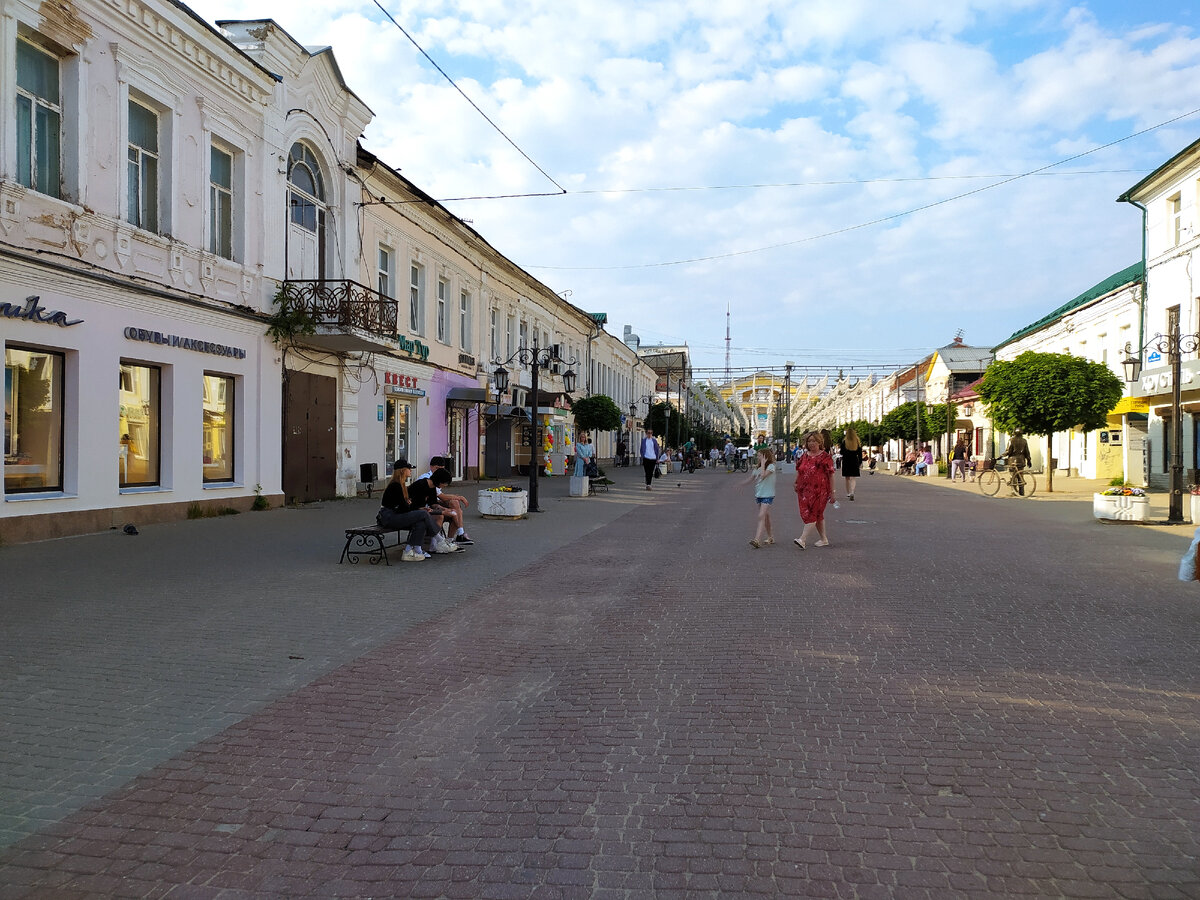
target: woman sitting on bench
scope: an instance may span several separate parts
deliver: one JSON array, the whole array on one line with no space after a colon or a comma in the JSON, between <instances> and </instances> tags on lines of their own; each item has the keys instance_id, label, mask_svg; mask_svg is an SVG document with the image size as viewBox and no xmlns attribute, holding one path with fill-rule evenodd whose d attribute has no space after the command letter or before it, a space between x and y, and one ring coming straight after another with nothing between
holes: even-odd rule
<instances>
[{"instance_id":1,"label":"woman sitting on bench","mask_svg":"<svg viewBox=\"0 0 1200 900\"><path fill-rule=\"evenodd\" d=\"M398 530L408 529L408 539L402 555L402 561L423 561L430 556L422 550L425 537L441 531L439 527L426 508L409 495L406 484L413 471L411 464L405 459L397 459L393 466L393 474L382 497L381 504L376 520L381 527Z\"/></svg>"}]
</instances>

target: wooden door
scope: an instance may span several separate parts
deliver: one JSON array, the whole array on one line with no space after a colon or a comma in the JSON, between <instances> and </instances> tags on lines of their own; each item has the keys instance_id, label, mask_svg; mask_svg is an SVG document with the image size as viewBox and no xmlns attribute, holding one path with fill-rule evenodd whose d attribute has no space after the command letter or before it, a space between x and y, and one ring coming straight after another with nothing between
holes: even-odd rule
<instances>
[{"instance_id":1,"label":"wooden door","mask_svg":"<svg viewBox=\"0 0 1200 900\"><path fill-rule=\"evenodd\" d=\"M284 391L283 482L284 493L288 502L308 502L336 497L336 416L337 382L335 378L297 372L286 372Z\"/></svg>"}]
</instances>

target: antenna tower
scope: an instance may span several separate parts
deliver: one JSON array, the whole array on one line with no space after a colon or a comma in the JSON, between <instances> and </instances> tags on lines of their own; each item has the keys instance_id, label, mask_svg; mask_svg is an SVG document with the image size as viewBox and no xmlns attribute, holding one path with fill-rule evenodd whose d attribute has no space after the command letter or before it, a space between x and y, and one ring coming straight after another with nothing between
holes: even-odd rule
<instances>
[{"instance_id":1,"label":"antenna tower","mask_svg":"<svg viewBox=\"0 0 1200 900\"><path fill-rule=\"evenodd\" d=\"M731 384L731 344L730 321L730 312L729 305L727 302L727 325L725 343L725 380L726 384Z\"/></svg>"}]
</instances>

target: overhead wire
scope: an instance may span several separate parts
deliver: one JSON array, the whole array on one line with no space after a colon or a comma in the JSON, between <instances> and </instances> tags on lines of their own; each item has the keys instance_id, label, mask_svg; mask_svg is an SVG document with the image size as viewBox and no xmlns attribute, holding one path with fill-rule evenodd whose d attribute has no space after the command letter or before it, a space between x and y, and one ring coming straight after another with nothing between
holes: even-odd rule
<instances>
[{"instance_id":1,"label":"overhead wire","mask_svg":"<svg viewBox=\"0 0 1200 900\"><path fill-rule=\"evenodd\" d=\"M375 4L392 23L422 55L497 133L539 172L563 194L568 192L504 132L458 85L454 80L417 42L396 20L387 10L379 0L372 0Z\"/></svg>"}]
</instances>

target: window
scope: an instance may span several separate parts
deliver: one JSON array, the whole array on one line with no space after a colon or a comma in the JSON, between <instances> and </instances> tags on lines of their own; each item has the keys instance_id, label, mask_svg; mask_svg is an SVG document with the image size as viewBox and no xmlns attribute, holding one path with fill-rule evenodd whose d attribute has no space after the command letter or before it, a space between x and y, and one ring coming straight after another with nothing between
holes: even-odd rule
<instances>
[{"instance_id":1,"label":"window","mask_svg":"<svg viewBox=\"0 0 1200 900\"><path fill-rule=\"evenodd\" d=\"M519 327L519 347L523 349L528 347L528 325L525 321L521 321Z\"/></svg>"},{"instance_id":2,"label":"window","mask_svg":"<svg viewBox=\"0 0 1200 900\"><path fill-rule=\"evenodd\" d=\"M233 155L214 145L210 149L210 212L209 251L227 259L233 260Z\"/></svg>"},{"instance_id":3,"label":"window","mask_svg":"<svg viewBox=\"0 0 1200 900\"><path fill-rule=\"evenodd\" d=\"M1181 204L1181 195L1178 193L1167 199L1170 232L1172 236L1173 246L1177 246L1181 243L1182 231Z\"/></svg>"},{"instance_id":4,"label":"window","mask_svg":"<svg viewBox=\"0 0 1200 900\"><path fill-rule=\"evenodd\" d=\"M424 275L423 266L413 263L410 268L410 329L414 334L419 335L423 333Z\"/></svg>"},{"instance_id":5,"label":"window","mask_svg":"<svg viewBox=\"0 0 1200 900\"><path fill-rule=\"evenodd\" d=\"M205 372L203 379L203 479L204 483L217 482L234 481L234 417L235 381L233 377Z\"/></svg>"},{"instance_id":6,"label":"window","mask_svg":"<svg viewBox=\"0 0 1200 900\"><path fill-rule=\"evenodd\" d=\"M464 352L469 352L471 348L470 333L470 326L471 298L469 292L461 290L459 305L459 346Z\"/></svg>"},{"instance_id":7,"label":"window","mask_svg":"<svg viewBox=\"0 0 1200 900\"><path fill-rule=\"evenodd\" d=\"M490 353L490 358L494 360L500 358L498 323L498 309L492 308L489 313L490 319L490 341L489 345Z\"/></svg>"},{"instance_id":8,"label":"window","mask_svg":"<svg viewBox=\"0 0 1200 900\"><path fill-rule=\"evenodd\" d=\"M378 248L377 286L379 293L385 297L394 298L395 293L394 251L380 244Z\"/></svg>"},{"instance_id":9,"label":"window","mask_svg":"<svg viewBox=\"0 0 1200 900\"><path fill-rule=\"evenodd\" d=\"M17 180L25 186L56 198L61 196L61 159L62 119L59 59L26 41L17 39L17 92L16 103L17 125Z\"/></svg>"},{"instance_id":10,"label":"window","mask_svg":"<svg viewBox=\"0 0 1200 900\"><path fill-rule=\"evenodd\" d=\"M302 142L295 142L289 152L287 177L288 185L287 274L290 280L321 280L325 279L327 250L327 210L321 166L312 150Z\"/></svg>"},{"instance_id":11,"label":"window","mask_svg":"<svg viewBox=\"0 0 1200 900\"><path fill-rule=\"evenodd\" d=\"M449 284L444 278L439 278L437 285L437 310L436 323L437 341L444 343L449 343L449 319L448 302Z\"/></svg>"},{"instance_id":12,"label":"window","mask_svg":"<svg viewBox=\"0 0 1200 900\"><path fill-rule=\"evenodd\" d=\"M514 343L515 320L513 315L509 314L506 319L505 354L510 357L515 351L516 347Z\"/></svg>"},{"instance_id":13,"label":"window","mask_svg":"<svg viewBox=\"0 0 1200 900\"><path fill-rule=\"evenodd\" d=\"M159 481L160 415L160 393L161 373L159 368L131 363L121 363L119 374L119 432L118 464L120 488L156 485Z\"/></svg>"},{"instance_id":14,"label":"window","mask_svg":"<svg viewBox=\"0 0 1200 900\"><path fill-rule=\"evenodd\" d=\"M63 426L64 355L57 353L9 345L5 350L4 417L4 489L6 493L59 490L63 488L62 444Z\"/></svg>"},{"instance_id":15,"label":"window","mask_svg":"<svg viewBox=\"0 0 1200 900\"><path fill-rule=\"evenodd\" d=\"M128 200L127 219L131 224L149 231L157 231L159 218L158 175L159 152L158 115L152 110L131 99L128 104Z\"/></svg>"}]
</instances>

